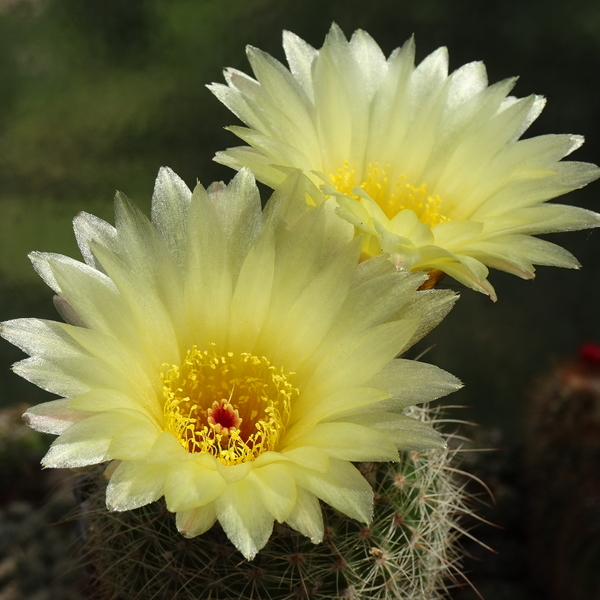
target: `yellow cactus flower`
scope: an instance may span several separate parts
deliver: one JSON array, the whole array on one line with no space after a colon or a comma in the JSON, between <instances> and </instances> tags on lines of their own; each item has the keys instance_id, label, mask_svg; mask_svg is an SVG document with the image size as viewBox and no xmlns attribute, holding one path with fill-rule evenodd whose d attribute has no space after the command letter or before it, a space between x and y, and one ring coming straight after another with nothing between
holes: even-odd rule
<instances>
[{"instance_id":1,"label":"yellow cactus flower","mask_svg":"<svg viewBox=\"0 0 600 600\"><path fill-rule=\"evenodd\" d=\"M172 171L162 168L157 179L150 222L124 195L116 195L116 227L84 212L75 217L74 228L85 263L57 254L33 252L31 257L37 271L57 295L57 306L69 324L37 319L18 319L2 324L1 335L32 356L13 366L19 375L62 398L32 407L25 415L33 429L58 435L42 462L47 467L78 467L108 461L107 508L124 512L164 497L181 533L189 538L201 534L218 521L234 545L249 560L267 543L275 521L288 524L317 543L324 535L319 499L351 517L368 522L372 515L373 491L351 461L394 461L400 449L435 448L443 440L429 425L402 414L405 407L437 398L459 387L457 379L433 366L394 357L443 318L455 299L452 292L417 292L425 277L420 274L398 274L388 260L377 258L358 264L360 245L349 225L334 215L329 199L308 210L303 176L295 175L263 213L256 184L250 172L243 169L229 185L197 186L193 194Z\"/></svg>"},{"instance_id":2,"label":"yellow cactus flower","mask_svg":"<svg viewBox=\"0 0 600 600\"><path fill-rule=\"evenodd\" d=\"M292 33L284 32L283 43L290 70L269 55L249 46L247 54L257 80L231 68L224 71L227 85L213 84L209 89L249 127L228 128L250 146L233 148L218 153L214 160L234 168L250 167L259 180L276 189L292 168L304 171L326 194L338 197L338 214L363 234L362 258L387 252L398 269L430 272L433 280L444 273L496 300L495 291L487 279L489 266L529 279L534 278L534 264L578 268L578 262L567 250L531 235L599 226L600 215L575 207L551 204L546 201L583 186L600 176L595 165L560 160L583 144L581 135L547 135L522 140L518 139L539 115L546 101L537 95L519 99L508 95L516 79L507 79L489 87L485 67L481 62L468 63L449 75L447 48L438 49L414 67L415 46L412 38L386 58L377 44L366 32L358 30L349 42L334 24L319 51Z\"/></svg>"}]
</instances>

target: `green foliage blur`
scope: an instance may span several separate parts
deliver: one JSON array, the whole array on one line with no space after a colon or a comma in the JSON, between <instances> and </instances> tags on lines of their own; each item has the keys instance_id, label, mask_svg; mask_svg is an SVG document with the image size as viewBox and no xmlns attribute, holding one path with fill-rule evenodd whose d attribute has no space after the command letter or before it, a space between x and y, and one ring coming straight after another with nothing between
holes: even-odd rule
<instances>
[{"instance_id":1,"label":"green foliage blur","mask_svg":"<svg viewBox=\"0 0 600 600\"><path fill-rule=\"evenodd\" d=\"M31 249L78 255L71 229L71 218L81 209L112 221L112 199L117 188L148 210L154 179L160 165L170 166L192 187L196 181L228 180L233 174L210 160L216 151L239 143L222 127L238 122L205 88L206 83L223 80L221 71L227 65L249 71L243 50L246 44L256 45L282 60L281 31L288 28L319 48L333 20L349 35L357 28L366 28L388 54L414 33L419 61L440 45L448 45L452 69L472 60L485 60L491 83L516 74L522 76L514 93L520 96L536 93L548 96L548 107L526 135L549 133L582 133L589 139L574 159L600 162L600 118L596 80L600 58L600 3L593 0L547 0L482 2L473 0L195 0L0 0L0 319L30 316L56 318L49 290L38 280L26 256ZM500 294L498 305L468 289L446 321L421 344L438 344L425 358L464 379L468 389L452 401L475 405L473 419L519 432L521 389L532 375L546 368L554 358L573 353L581 342L600 339L599 233L582 232L548 237L575 253L585 267L581 273L541 268L536 282L524 282L494 271L490 278ZM45 400L47 395L8 372L8 366L23 355L4 342L0 345L2 405ZM599 210L595 184L564 201Z\"/></svg>"}]
</instances>

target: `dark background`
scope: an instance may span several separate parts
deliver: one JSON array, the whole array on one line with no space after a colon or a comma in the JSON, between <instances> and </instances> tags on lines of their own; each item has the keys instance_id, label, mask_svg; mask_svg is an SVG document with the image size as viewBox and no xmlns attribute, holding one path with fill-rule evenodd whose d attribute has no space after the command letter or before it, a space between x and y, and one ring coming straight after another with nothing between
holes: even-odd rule
<instances>
[{"instance_id":1,"label":"dark background","mask_svg":"<svg viewBox=\"0 0 600 600\"><path fill-rule=\"evenodd\" d=\"M154 179L160 165L170 166L189 184L230 179L234 173L210 160L216 151L239 143L221 128L237 121L205 88L206 83L223 80L221 72L227 65L250 71L243 52L246 44L258 46L282 60L281 31L288 28L319 48L333 20L349 35L357 28L366 29L388 54L414 33L419 61L442 44L449 46L451 71L471 60L485 60L491 82L520 74L514 93L520 97L535 93L548 97L548 106L524 137L546 133L584 133L588 142L571 158L596 163L600 162L600 94L597 84L600 61L600 3L594 0L483 1L479 0L304 0L14 0L0 0L0 319L28 316L55 318L50 292L38 279L25 256L31 249L77 255L70 219L82 209L112 221L112 199L116 188L126 193L148 212ZM600 233L588 231L547 236L576 254L583 266L581 272L540 267L535 281L528 282L495 271L489 276L499 295L498 303L467 289L449 317L419 345L418 352L435 343L425 358L460 377L467 386L447 402L471 406L460 417L481 423L483 443L499 445L507 458L520 453L526 424L525 392L534 377L550 370L563 359L575 355L581 343L600 340L600 281ZM49 396L9 372L9 365L23 356L4 342L0 346L1 406L44 401ZM599 183L559 200L600 211ZM500 598L493 586L484 593L489 600ZM513 590L507 597L521 597Z\"/></svg>"}]
</instances>

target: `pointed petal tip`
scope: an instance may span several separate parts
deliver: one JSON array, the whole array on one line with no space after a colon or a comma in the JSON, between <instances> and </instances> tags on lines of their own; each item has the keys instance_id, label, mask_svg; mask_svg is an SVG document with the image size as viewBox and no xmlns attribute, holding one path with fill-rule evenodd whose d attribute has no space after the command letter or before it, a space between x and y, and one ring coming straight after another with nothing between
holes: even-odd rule
<instances>
[{"instance_id":1,"label":"pointed petal tip","mask_svg":"<svg viewBox=\"0 0 600 600\"><path fill-rule=\"evenodd\" d=\"M178 530L181 535L187 539L192 539L197 536L197 535L186 529L182 527L178 527Z\"/></svg>"},{"instance_id":2,"label":"pointed petal tip","mask_svg":"<svg viewBox=\"0 0 600 600\"><path fill-rule=\"evenodd\" d=\"M170 167L166 166L160 166L155 181L155 185L166 179L171 180L177 180L177 181L181 179Z\"/></svg>"},{"instance_id":3,"label":"pointed petal tip","mask_svg":"<svg viewBox=\"0 0 600 600\"><path fill-rule=\"evenodd\" d=\"M239 549L238 547L238 549L246 559L246 560L251 561L255 558L259 550L255 549L247 550Z\"/></svg>"},{"instance_id":4,"label":"pointed petal tip","mask_svg":"<svg viewBox=\"0 0 600 600\"><path fill-rule=\"evenodd\" d=\"M480 292L488 296L493 302L497 302L497 295L494 288L487 279L483 281L473 282L473 285L468 286L476 291Z\"/></svg>"},{"instance_id":5,"label":"pointed petal tip","mask_svg":"<svg viewBox=\"0 0 600 600\"><path fill-rule=\"evenodd\" d=\"M341 28L336 22L332 22L332 24L326 36L324 47L331 43L335 41L347 42L347 38Z\"/></svg>"},{"instance_id":6,"label":"pointed petal tip","mask_svg":"<svg viewBox=\"0 0 600 600\"><path fill-rule=\"evenodd\" d=\"M298 35L293 32L289 30L284 29L282 33L282 38L284 42L284 46L287 40L293 41L301 39Z\"/></svg>"}]
</instances>

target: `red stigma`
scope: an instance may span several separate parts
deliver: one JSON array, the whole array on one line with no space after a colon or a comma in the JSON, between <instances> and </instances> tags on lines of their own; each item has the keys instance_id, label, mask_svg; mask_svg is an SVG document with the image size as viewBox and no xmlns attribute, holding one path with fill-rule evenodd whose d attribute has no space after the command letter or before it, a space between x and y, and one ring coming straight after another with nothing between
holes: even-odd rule
<instances>
[{"instance_id":1,"label":"red stigma","mask_svg":"<svg viewBox=\"0 0 600 600\"><path fill-rule=\"evenodd\" d=\"M231 429L239 428L242 420L239 416L238 410L232 406L229 402L225 400L214 401L211 408L208 411L208 423L213 426L216 432L224 435L228 435Z\"/></svg>"}]
</instances>

